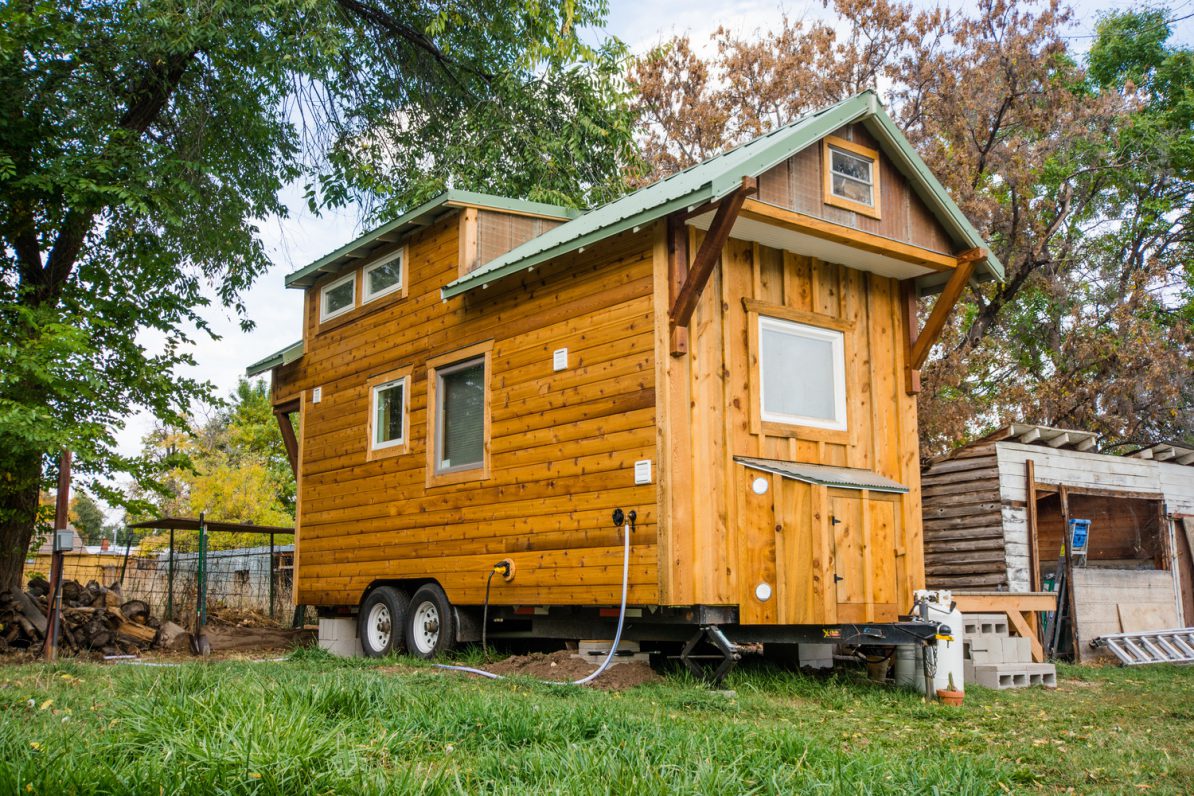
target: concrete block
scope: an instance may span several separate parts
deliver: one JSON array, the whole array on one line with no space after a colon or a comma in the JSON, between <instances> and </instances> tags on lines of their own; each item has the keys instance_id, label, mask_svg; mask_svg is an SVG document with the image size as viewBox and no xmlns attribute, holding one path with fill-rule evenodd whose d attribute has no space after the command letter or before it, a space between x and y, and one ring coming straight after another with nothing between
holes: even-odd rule
<instances>
[{"instance_id":1,"label":"concrete block","mask_svg":"<svg viewBox=\"0 0 1194 796\"><path fill-rule=\"evenodd\" d=\"M975 664L975 684L997 690L1027 687L1030 683L1029 674L1024 664L1007 664L983 665Z\"/></svg>"},{"instance_id":2,"label":"concrete block","mask_svg":"<svg viewBox=\"0 0 1194 796\"><path fill-rule=\"evenodd\" d=\"M577 652L574 657L596 665L601 663L608 654L613 639L606 640L579 640ZM612 660L611 665L622 663L637 662L649 663L649 654L640 652L640 646L638 642L624 640L619 643L617 652Z\"/></svg>"},{"instance_id":3,"label":"concrete block","mask_svg":"<svg viewBox=\"0 0 1194 796\"><path fill-rule=\"evenodd\" d=\"M799 666L817 669L832 669L834 664L833 658L834 644L815 644L803 643L798 645Z\"/></svg>"},{"instance_id":4,"label":"concrete block","mask_svg":"<svg viewBox=\"0 0 1194 796\"><path fill-rule=\"evenodd\" d=\"M1032 659L1032 651L1030 639L1016 636L1009 636L1003 640L1004 660L1010 663L1030 663Z\"/></svg>"},{"instance_id":5,"label":"concrete block","mask_svg":"<svg viewBox=\"0 0 1194 796\"><path fill-rule=\"evenodd\" d=\"M995 657L997 663L1003 661L1003 643L1007 639L991 634L984 634L965 638L963 644L963 659L975 659L975 656L984 657L981 653L986 653L985 658Z\"/></svg>"},{"instance_id":6,"label":"concrete block","mask_svg":"<svg viewBox=\"0 0 1194 796\"><path fill-rule=\"evenodd\" d=\"M1008 623L1005 614L964 614L964 623L966 636L985 634L1007 635L1008 631Z\"/></svg>"},{"instance_id":7,"label":"concrete block","mask_svg":"<svg viewBox=\"0 0 1194 796\"><path fill-rule=\"evenodd\" d=\"M1027 672L1030 686L1039 686L1047 688L1057 688L1056 668L1054 664L1048 664L1044 663L1040 664L1031 663L1026 665Z\"/></svg>"},{"instance_id":8,"label":"concrete block","mask_svg":"<svg viewBox=\"0 0 1194 796\"><path fill-rule=\"evenodd\" d=\"M963 663L963 677L965 685L975 682L975 665L972 661L966 660Z\"/></svg>"},{"instance_id":9,"label":"concrete block","mask_svg":"<svg viewBox=\"0 0 1194 796\"><path fill-rule=\"evenodd\" d=\"M357 623L355 618L349 617L337 617L333 618L320 618L318 643L321 648L338 657L363 657L363 651L357 633Z\"/></svg>"}]
</instances>

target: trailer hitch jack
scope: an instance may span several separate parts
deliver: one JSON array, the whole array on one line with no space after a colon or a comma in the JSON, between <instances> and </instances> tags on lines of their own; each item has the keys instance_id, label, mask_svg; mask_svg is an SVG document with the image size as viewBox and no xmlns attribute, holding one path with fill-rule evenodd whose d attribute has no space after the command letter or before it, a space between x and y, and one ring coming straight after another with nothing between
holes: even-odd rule
<instances>
[{"instance_id":1,"label":"trailer hitch jack","mask_svg":"<svg viewBox=\"0 0 1194 796\"><path fill-rule=\"evenodd\" d=\"M742 657L734 643L728 640L717 625L706 625L701 627L684 646L680 655L681 660L693 676L712 685L719 685ZM702 641L708 642L719 654L694 654Z\"/></svg>"}]
</instances>

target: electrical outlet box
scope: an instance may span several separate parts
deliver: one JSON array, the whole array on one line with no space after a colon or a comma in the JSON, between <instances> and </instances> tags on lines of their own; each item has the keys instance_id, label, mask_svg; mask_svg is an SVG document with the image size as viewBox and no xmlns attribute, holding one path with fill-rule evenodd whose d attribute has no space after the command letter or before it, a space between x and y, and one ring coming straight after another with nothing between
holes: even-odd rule
<instances>
[{"instance_id":1,"label":"electrical outlet box","mask_svg":"<svg viewBox=\"0 0 1194 796\"><path fill-rule=\"evenodd\" d=\"M564 370L568 368L568 348L561 348L554 351L553 356L553 368L556 372Z\"/></svg>"},{"instance_id":2,"label":"electrical outlet box","mask_svg":"<svg viewBox=\"0 0 1194 796\"><path fill-rule=\"evenodd\" d=\"M52 552L68 552L72 550L74 545L74 533L69 529L56 529L53 534L53 541Z\"/></svg>"},{"instance_id":3,"label":"electrical outlet box","mask_svg":"<svg viewBox=\"0 0 1194 796\"><path fill-rule=\"evenodd\" d=\"M635 485L646 485L652 483L652 479L651 468L652 464L651 460L640 460L635 462L634 469Z\"/></svg>"},{"instance_id":4,"label":"electrical outlet box","mask_svg":"<svg viewBox=\"0 0 1194 796\"><path fill-rule=\"evenodd\" d=\"M312 391L311 396L311 400L313 404L317 404L321 402L322 394L322 387L315 387Z\"/></svg>"}]
</instances>

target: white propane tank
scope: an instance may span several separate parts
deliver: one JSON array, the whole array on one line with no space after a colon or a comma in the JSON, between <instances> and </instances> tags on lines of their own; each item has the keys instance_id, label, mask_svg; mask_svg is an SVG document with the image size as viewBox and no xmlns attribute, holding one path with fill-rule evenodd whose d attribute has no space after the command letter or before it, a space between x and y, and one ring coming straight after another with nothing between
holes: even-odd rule
<instances>
[{"instance_id":1,"label":"white propane tank","mask_svg":"<svg viewBox=\"0 0 1194 796\"><path fill-rule=\"evenodd\" d=\"M936 644L936 670L933 681L933 692L948 688L951 672L955 689L964 692L963 617L953 600L951 592L944 590L919 590L914 593L915 604L913 614L920 617L922 602L927 608L927 620L944 623L951 631L952 641L938 640ZM925 689L923 669L923 648L916 646L912 681L917 691L923 693ZM901 682L899 662L897 658L896 681Z\"/></svg>"}]
</instances>

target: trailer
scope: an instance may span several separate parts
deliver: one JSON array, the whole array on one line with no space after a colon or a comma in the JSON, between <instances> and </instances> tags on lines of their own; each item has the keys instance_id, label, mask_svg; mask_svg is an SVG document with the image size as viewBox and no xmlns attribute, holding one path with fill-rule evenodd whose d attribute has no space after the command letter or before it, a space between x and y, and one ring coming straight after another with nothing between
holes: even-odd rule
<instances>
[{"instance_id":1,"label":"trailer","mask_svg":"<svg viewBox=\"0 0 1194 796\"><path fill-rule=\"evenodd\" d=\"M741 643L925 644L937 636L938 624L908 615L924 578L916 404L920 368L968 281L1002 277L1002 267L869 90L589 212L453 189L286 277L306 297L302 340L249 367L249 375L272 372L272 397L298 480L295 599L331 615L356 615L365 654L402 649L429 658L485 631L541 637L608 638L620 617L628 638L675 644L690 663L705 646L722 672ZM936 295L921 325L917 299Z\"/></svg>"}]
</instances>

